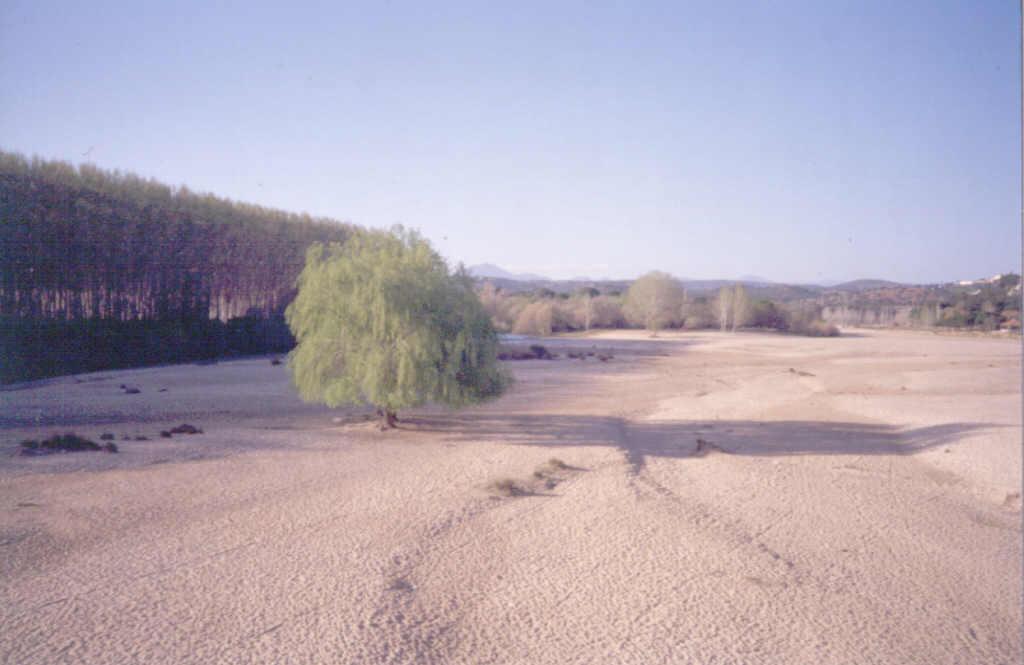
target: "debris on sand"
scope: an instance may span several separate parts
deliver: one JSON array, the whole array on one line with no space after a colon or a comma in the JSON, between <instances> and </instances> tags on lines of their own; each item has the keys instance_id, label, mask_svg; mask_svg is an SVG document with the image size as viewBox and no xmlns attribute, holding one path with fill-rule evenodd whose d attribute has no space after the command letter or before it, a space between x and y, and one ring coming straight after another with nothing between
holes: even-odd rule
<instances>
[{"instance_id":1,"label":"debris on sand","mask_svg":"<svg viewBox=\"0 0 1024 665\"><path fill-rule=\"evenodd\" d=\"M134 387L125 387L124 389L123 387L124 393L125 394L140 394L141 392L140 388Z\"/></svg>"},{"instance_id":2,"label":"debris on sand","mask_svg":"<svg viewBox=\"0 0 1024 665\"><path fill-rule=\"evenodd\" d=\"M186 434L191 435L198 434L202 434L203 430L187 423L184 423L169 430L168 433L172 435L175 434Z\"/></svg>"},{"instance_id":3,"label":"debris on sand","mask_svg":"<svg viewBox=\"0 0 1024 665\"><path fill-rule=\"evenodd\" d=\"M793 374L804 377L813 377L817 375L809 372L797 370L791 367L788 371Z\"/></svg>"},{"instance_id":4,"label":"debris on sand","mask_svg":"<svg viewBox=\"0 0 1024 665\"><path fill-rule=\"evenodd\" d=\"M529 346L530 351L533 353L536 358L541 359L551 359L552 355L547 348L542 345L534 344Z\"/></svg>"},{"instance_id":5,"label":"debris on sand","mask_svg":"<svg viewBox=\"0 0 1024 665\"><path fill-rule=\"evenodd\" d=\"M104 433L99 436L100 440L109 441L114 440L115 438L114 434L110 433Z\"/></svg>"},{"instance_id":6,"label":"debris on sand","mask_svg":"<svg viewBox=\"0 0 1024 665\"><path fill-rule=\"evenodd\" d=\"M544 345L534 344L526 348L511 346L501 346L498 355L498 360L532 360L537 359L548 360L556 358Z\"/></svg>"},{"instance_id":7,"label":"debris on sand","mask_svg":"<svg viewBox=\"0 0 1024 665\"><path fill-rule=\"evenodd\" d=\"M278 358L273 358L271 361L271 365L276 366L281 365L282 361Z\"/></svg>"},{"instance_id":8,"label":"debris on sand","mask_svg":"<svg viewBox=\"0 0 1024 665\"><path fill-rule=\"evenodd\" d=\"M552 457L546 462L536 467L530 478L520 481L508 477L496 479L487 485L486 489L493 495L508 497L518 497L535 495L541 488L551 490L567 478L566 474L582 470L567 464L559 458Z\"/></svg>"},{"instance_id":9,"label":"debris on sand","mask_svg":"<svg viewBox=\"0 0 1024 665\"><path fill-rule=\"evenodd\" d=\"M22 441L20 454L27 456L36 456L67 452L95 451L104 450L108 452L118 452L116 444L108 443L103 446L73 433L67 433L63 435L55 435L42 441L30 440Z\"/></svg>"},{"instance_id":10,"label":"debris on sand","mask_svg":"<svg viewBox=\"0 0 1024 665\"><path fill-rule=\"evenodd\" d=\"M517 482L510 478L502 478L491 482L487 487L490 492L497 495L509 497L513 497L526 495L527 491Z\"/></svg>"},{"instance_id":11,"label":"debris on sand","mask_svg":"<svg viewBox=\"0 0 1024 665\"><path fill-rule=\"evenodd\" d=\"M704 455L712 451L725 452L719 446L708 440L701 438L696 438L696 445L695 454L700 455Z\"/></svg>"}]
</instances>

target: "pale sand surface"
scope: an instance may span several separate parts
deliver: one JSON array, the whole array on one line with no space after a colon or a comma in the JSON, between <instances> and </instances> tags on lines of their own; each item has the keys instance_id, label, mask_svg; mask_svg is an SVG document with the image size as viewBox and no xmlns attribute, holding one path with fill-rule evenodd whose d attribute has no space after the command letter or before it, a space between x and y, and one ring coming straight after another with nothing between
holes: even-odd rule
<instances>
[{"instance_id":1,"label":"pale sand surface","mask_svg":"<svg viewBox=\"0 0 1024 665\"><path fill-rule=\"evenodd\" d=\"M609 334L551 344L616 349L612 362L561 360L512 363L518 382L511 394L484 407L457 413L429 409L406 415L401 432L381 433L354 418L334 423L337 412L300 404L289 389L287 370L264 359L82 375L0 394L0 663L22 663L1019 663L1022 659L1020 346L1007 339L866 331L836 340L750 334ZM81 453L39 458L12 457L20 438L70 429L95 438L102 432L148 436L184 420L204 428L205 434L122 444L121 454ZM527 481L535 467L554 455L572 466L550 490L534 481L534 495L497 499L483 488L501 476ZM120 383L139 386L141 395L123 395Z\"/></svg>"}]
</instances>

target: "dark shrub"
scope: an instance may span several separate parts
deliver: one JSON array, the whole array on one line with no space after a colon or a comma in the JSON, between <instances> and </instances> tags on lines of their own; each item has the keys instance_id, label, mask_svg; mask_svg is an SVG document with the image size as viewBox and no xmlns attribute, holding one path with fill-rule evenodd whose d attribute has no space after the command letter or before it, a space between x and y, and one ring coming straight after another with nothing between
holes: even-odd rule
<instances>
[{"instance_id":1,"label":"dark shrub","mask_svg":"<svg viewBox=\"0 0 1024 665\"><path fill-rule=\"evenodd\" d=\"M29 455L39 455L64 452L96 451L101 450L101 445L72 433L67 433L63 435L55 435L42 441L28 440L21 442L22 454Z\"/></svg>"},{"instance_id":2,"label":"dark shrub","mask_svg":"<svg viewBox=\"0 0 1024 665\"><path fill-rule=\"evenodd\" d=\"M536 359L551 359L551 353L543 345L530 345L529 349Z\"/></svg>"}]
</instances>

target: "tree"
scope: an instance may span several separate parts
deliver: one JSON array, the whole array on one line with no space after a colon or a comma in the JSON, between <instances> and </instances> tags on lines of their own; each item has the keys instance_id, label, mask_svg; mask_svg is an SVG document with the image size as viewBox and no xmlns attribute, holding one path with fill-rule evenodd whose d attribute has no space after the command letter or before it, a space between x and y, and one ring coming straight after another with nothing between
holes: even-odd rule
<instances>
[{"instance_id":1,"label":"tree","mask_svg":"<svg viewBox=\"0 0 1024 665\"><path fill-rule=\"evenodd\" d=\"M298 343L288 359L294 382L302 399L334 407L344 404L369 404L376 407L383 428L395 427L397 410L436 401L455 408L499 396L510 380L497 361L498 336L473 289L472 279L462 270L451 275L444 261L419 234L398 227L391 232L359 231L344 243L316 244L307 251L306 264L298 279L298 294L286 311L286 319Z\"/></svg>"},{"instance_id":2,"label":"tree","mask_svg":"<svg viewBox=\"0 0 1024 665\"><path fill-rule=\"evenodd\" d=\"M733 287L732 306L732 331L735 332L738 327L746 325L750 317L751 309L751 304L746 290L742 284L738 284Z\"/></svg>"},{"instance_id":3,"label":"tree","mask_svg":"<svg viewBox=\"0 0 1024 665\"><path fill-rule=\"evenodd\" d=\"M523 335L546 336L551 335L553 330L554 308L550 302L534 302L525 306L517 317L513 329L514 333Z\"/></svg>"},{"instance_id":4,"label":"tree","mask_svg":"<svg viewBox=\"0 0 1024 665\"><path fill-rule=\"evenodd\" d=\"M575 310L574 323L585 330L590 330L593 324L595 312L594 299L599 295L599 291L592 287L583 287L577 291L577 296L579 307Z\"/></svg>"},{"instance_id":5,"label":"tree","mask_svg":"<svg viewBox=\"0 0 1024 665\"><path fill-rule=\"evenodd\" d=\"M654 332L676 321L680 313L683 295L683 288L676 279L666 273L654 271L639 278L631 285L626 295L623 311L628 320L636 325L641 325L650 331Z\"/></svg>"},{"instance_id":6,"label":"tree","mask_svg":"<svg viewBox=\"0 0 1024 665\"><path fill-rule=\"evenodd\" d=\"M720 288L717 298L717 304L718 318L721 331L725 332L728 327L729 317L732 311L733 297L733 289L729 286L724 286Z\"/></svg>"}]
</instances>

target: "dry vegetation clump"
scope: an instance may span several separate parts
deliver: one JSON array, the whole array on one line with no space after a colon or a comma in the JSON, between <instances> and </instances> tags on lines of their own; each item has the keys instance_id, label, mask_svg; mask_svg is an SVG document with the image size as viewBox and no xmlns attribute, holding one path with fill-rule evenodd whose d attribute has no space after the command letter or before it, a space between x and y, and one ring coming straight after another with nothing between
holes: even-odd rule
<instances>
[{"instance_id":1,"label":"dry vegetation clump","mask_svg":"<svg viewBox=\"0 0 1024 665\"><path fill-rule=\"evenodd\" d=\"M533 344L527 348L505 345L499 346L499 351L497 356L499 360L515 360L552 359L556 358L557 354L552 354L547 348L542 345Z\"/></svg>"},{"instance_id":2,"label":"dry vegetation clump","mask_svg":"<svg viewBox=\"0 0 1024 665\"><path fill-rule=\"evenodd\" d=\"M491 493L502 496L511 497L522 496L528 493L520 483L511 478L501 478L495 480L488 484L487 488Z\"/></svg>"},{"instance_id":3,"label":"dry vegetation clump","mask_svg":"<svg viewBox=\"0 0 1024 665\"><path fill-rule=\"evenodd\" d=\"M795 307L787 312L784 331L793 334L816 337L834 337L840 334L839 330L834 324L824 321L821 317L821 310L817 307Z\"/></svg>"},{"instance_id":4,"label":"dry vegetation clump","mask_svg":"<svg viewBox=\"0 0 1024 665\"><path fill-rule=\"evenodd\" d=\"M109 442L102 446L90 440L73 433L67 433L63 435L55 435L41 441L33 440L26 440L21 442L21 455L35 456L67 452L96 451L101 450L112 453L119 452L116 444Z\"/></svg>"},{"instance_id":5,"label":"dry vegetation clump","mask_svg":"<svg viewBox=\"0 0 1024 665\"><path fill-rule=\"evenodd\" d=\"M569 465L560 459L555 457L551 457L546 463L543 467L556 471L561 471L570 469Z\"/></svg>"},{"instance_id":6,"label":"dry vegetation clump","mask_svg":"<svg viewBox=\"0 0 1024 665\"><path fill-rule=\"evenodd\" d=\"M508 497L526 496L534 493L541 488L551 490L566 478L562 475L566 472L577 470L558 458L552 457L546 462L536 467L529 478L523 481L518 481L508 477L495 480L487 485L487 490L493 494Z\"/></svg>"},{"instance_id":7,"label":"dry vegetation clump","mask_svg":"<svg viewBox=\"0 0 1024 665\"><path fill-rule=\"evenodd\" d=\"M202 434L203 430L187 423L182 424L169 430L170 434L187 434L191 435L198 434Z\"/></svg>"},{"instance_id":8,"label":"dry vegetation clump","mask_svg":"<svg viewBox=\"0 0 1024 665\"><path fill-rule=\"evenodd\" d=\"M835 337L840 335L840 332L837 326L831 323L823 321L815 321L810 325L805 333L810 336L827 337Z\"/></svg>"},{"instance_id":9,"label":"dry vegetation clump","mask_svg":"<svg viewBox=\"0 0 1024 665\"><path fill-rule=\"evenodd\" d=\"M172 438L174 434L186 434L188 435L203 434L203 430L187 423L184 423L169 430L161 431L160 436L164 438Z\"/></svg>"}]
</instances>

